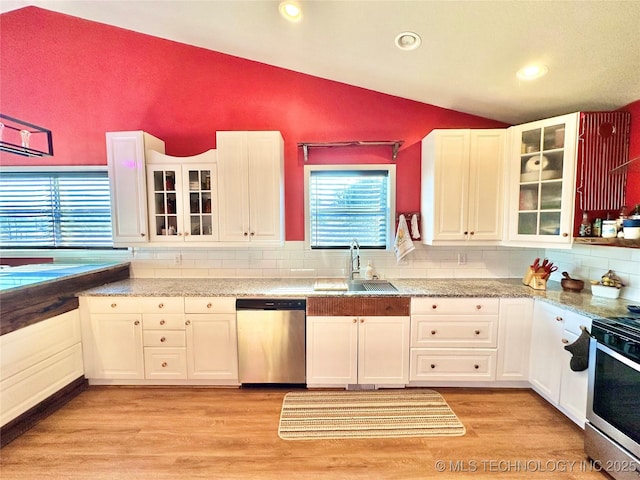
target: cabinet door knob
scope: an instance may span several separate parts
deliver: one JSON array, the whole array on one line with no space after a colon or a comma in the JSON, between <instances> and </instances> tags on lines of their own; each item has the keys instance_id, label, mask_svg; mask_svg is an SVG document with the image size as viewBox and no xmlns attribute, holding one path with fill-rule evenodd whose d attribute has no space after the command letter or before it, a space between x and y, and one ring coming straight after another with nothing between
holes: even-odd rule
<instances>
[{"instance_id":1,"label":"cabinet door knob","mask_svg":"<svg viewBox=\"0 0 640 480\"><path fill-rule=\"evenodd\" d=\"M141 237L145 237L145 233L141 233L140 235Z\"/></svg>"},{"instance_id":2,"label":"cabinet door knob","mask_svg":"<svg viewBox=\"0 0 640 480\"><path fill-rule=\"evenodd\" d=\"M135 322L134 320L134 325L136 326L140 324L140 322L141 321L137 320Z\"/></svg>"},{"instance_id":3,"label":"cabinet door knob","mask_svg":"<svg viewBox=\"0 0 640 480\"><path fill-rule=\"evenodd\" d=\"M213 305L211 304L213 303L208 303L206 306L207 309L211 309Z\"/></svg>"},{"instance_id":4,"label":"cabinet door knob","mask_svg":"<svg viewBox=\"0 0 640 480\"><path fill-rule=\"evenodd\" d=\"M116 308L117 306L117 304L115 303L111 303L110 307L112 308Z\"/></svg>"},{"instance_id":5,"label":"cabinet door knob","mask_svg":"<svg viewBox=\"0 0 640 480\"><path fill-rule=\"evenodd\" d=\"M168 362L164 362L161 364L162 368L166 368L168 364L166 363Z\"/></svg>"},{"instance_id":6,"label":"cabinet door knob","mask_svg":"<svg viewBox=\"0 0 640 480\"><path fill-rule=\"evenodd\" d=\"M160 320L159 324L161 325L165 325L166 321L163 319L164 320Z\"/></svg>"},{"instance_id":7,"label":"cabinet door knob","mask_svg":"<svg viewBox=\"0 0 640 480\"><path fill-rule=\"evenodd\" d=\"M561 235L564 237L568 237L569 236L568 233L565 232Z\"/></svg>"},{"instance_id":8,"label":"cabinet door knob","mask_svg":"<svg viewBox=\"0 0 640 480\"><path fill-rule=\"evenodd\" d=\"M245 237L248 236L248 232L244 232L243 234Z\"/></svg>"},{"instance_id":9,"label":"cabinet door knob","mask_svg":"<svg viewBox=\"0 0 640 480\"><path fill-rule=\"evenodd\" d=\"M482 308L482 305L476 305L476 309L479 310Z\"/></svg>"},{"instance_id":10,"label":"cabinet door knob","mask_svg":"<svg viewBox=\"0 0 640 480\"><path fill-rule=\"evenodd\" d=\"M559 316L557 316L556 319L556 321L561 322L563 321L563 318Z\"/></svg>"},{"instance_id":11,"label":"cabinet door knob","mask_svg":"<svg viewBox=\"0 0 640 480\"><path fill-rule=\"evenodd\" d=\"M434 368L435 370L436 366L435 364L431 364L430 366L433 370Z\"/></svg>"},{"instance_id":12,"label":"cabinet door knob","mask_svg":"<svg viewBox=\"0 0 640 480\"><path fill-rule=\"evenodd\" d=\"M479 335L481 332L481 331L476 329L475 332L474 330L475 335Z\"/></svg>"},{"instance_id":13,"label":"cabinet door knob","mask_svg":"<svg viewBox=\"0 0 640 480\"><path fill-rule=\"evenodd\" d=\"M478 364L474 364L474 369L477 369L475 370L479 369L479 365Z\"/></svg>"},{"instance_id":14,"label":"cabinet door knob","mask_svg":"<svg viewBox=\"0 0 640 480\"><path fill-rule=\"evenodd\" d=\"M158 306L158 308L162 309L163 307L164 309L164 304L162 303L161 302Z\"/></svg>"},{"instance_id":15,"label":"cabinet door knob","mask_svg":"<svg viewBox=\"0 0 640 480\"><path fill-rule=\"evenodd\" d=\"M468 235L469 232L468 231L464 231L463 233L464 235Z\"/></svg>"},{"instance_id":16,"label":"cabinet door knob","mask_svg":"<svg viewBox=\"0 0 640 480\"><path fill-rule=\"evenodd\" d=\"M357 323L357 318L354 318L352 322L353 323Z\"/></svg>"},{"instance_id":17,"label":"cabinet door knob","mask_svg":"<svg viewBox=\"0 0 640 480\"><path fill-rule=\"evenodd\" d=\"M160 342L163 343L167 340L166 339L165 337L161 337Z\"/></svg>"},{"instance_id":18,"label":"cabinet door knob","mask_svg":"<svg viewBox=\"0 0 640 480\"><path fill-rule=\"evenodd\" d=\"M188 321L185 321L185 325L187 325L187 326L191 324L190 320L186 320Z\"/></svg>"},{"instance_id":19,"label":"cabinet door knob","mask_svg":"<svg viewBox=\"0 0 640 480\"><path fill-rule=\"evenodd\" d=\"M473 236L475 232L473 231L471 231L470 234L471 235Z\"/></svg>"},{"instance_id":20,"label":"cabinet door knob","mask_svg":"<svg viewBox=\"0 0 640 480\"><path fill-rule=\"evenodd\" d=\"M437 332L436 330L431 330L431 335L435 335Z\"/></svg>"},{"instance_id":21,"label":"cabinet door knob","mask_svg":"<svg viewBox=\"0 0 640 480\"><path fill-rule=\"evenodd\" d=\"M251 236L255 236L255 232L251 232L250 234Z\"/></svg>"},{"instance_id":22,"label":"cabinet door knob","mask_svg":"<svg viewBox=\"0 0 640 480\"><path fill-rule=\"evenodd\" d=\"M432 307L432 309L437 309L437 305L433 304Z\"/></svg>"},{"instance_id":23,"label":"cabinet door knob","mask_svg":"<svg viewBox=\"0 0 640 480\"><path fill-rule=\"evenodd\" d=\"M569 342L569 340L565 338L562 338L561 341L563 344L568 344Z\"/></svg>"},{"instance_id":24,"label":"cabinet door knob","mask_svg":"<svg viewBox=\"0 0 640 480\"><path fill-rule=\"evenodd\" d=\"M364 319L360 319L360 323L364 323L366 321Z\"/></svg>"}]
</instances>

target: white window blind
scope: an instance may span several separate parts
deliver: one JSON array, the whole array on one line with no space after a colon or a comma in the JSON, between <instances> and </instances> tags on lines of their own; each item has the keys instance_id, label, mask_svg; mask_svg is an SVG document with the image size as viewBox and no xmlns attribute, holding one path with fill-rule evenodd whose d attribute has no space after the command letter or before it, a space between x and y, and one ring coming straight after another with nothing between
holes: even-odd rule
<instances>
[{"instance_id":1,"label":"white window blind","mask_svg":"<svg viewBox=\"0 0 640 480\"><path fill-rule=\"evenodd\" d=\"M106 171L66 172L9 172L0 174L0 244L4 247L112 247L109 183Z\"/></svg>"},{"instance_id":2,"label":"white window blind","mask_svg":"<svg viewBox=\"0 0 640 480\"><path fill-rule=\"evenodd\" d=\"M310 244L311 248L348 248L354 238L358 240L361 248L386 248L389 229L389 175L387 170L322 170L310 172L309 183L309 200Z\"/></svg>"}]
</instances>

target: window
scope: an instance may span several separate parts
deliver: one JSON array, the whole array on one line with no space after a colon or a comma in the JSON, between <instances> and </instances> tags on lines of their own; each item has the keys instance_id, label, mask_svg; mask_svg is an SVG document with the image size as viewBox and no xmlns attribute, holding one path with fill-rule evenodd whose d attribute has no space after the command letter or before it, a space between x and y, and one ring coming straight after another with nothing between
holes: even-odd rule
<instances>
[{"instance_id":1,"label":"window","mask_svg":"<svg viewBox=\"0 0 640 480\"><path fill-rule=\"evenodd\" d=\"M395 165L334 165L330 166L305 166L307 237L310 247L314 249L327 248L348 248L353 239L357 239L361 248L370 248L385 249L389 247L392 215L395 210Z\"/></svg>"},{"instance_id":2,"label":"window","mask_svg":"<svg viewBox=\"0 0 640 480\"><path fill-rule=\"evenodd\" d=\"M112 247L109 183L106 170L70 171L66 170L46 171L15 171L11 170L0 173L0 244L4 247L73 247L77 248L94 247Z\"/></svg>"}]
</instances>

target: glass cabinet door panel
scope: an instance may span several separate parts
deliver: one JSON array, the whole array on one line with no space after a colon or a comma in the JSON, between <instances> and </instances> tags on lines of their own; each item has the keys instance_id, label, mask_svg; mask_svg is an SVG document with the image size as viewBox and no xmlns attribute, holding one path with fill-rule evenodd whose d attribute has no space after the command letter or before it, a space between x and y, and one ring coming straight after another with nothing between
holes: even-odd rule
<instances>
[{"instance_id":1,"label":"glass cabinet door panel","mask_svg":"<svg viewBox=\"0 0 640 480\"><path fill-rule=\"evenodd\" d=\"M563 123L561 124L545 127L544 132L544 141L543 146L544 150L560 149L564 147L565 129L565 124Z\"/></svg>"},{"instance_id":2,"label":"glass cabinet door panel","mask_svg":"<svg viewBox=\"0 0 640 480\"><path fill-rule=\"evenodd\" d=\"M522 212L518 214L518 234L525 235L537 235L538 218L538 214L535 212L530 212L522 213Z\"/></svg>"},{"instance_id":3,"label":"glass cabinet door panel","mask_svg":"<svg viewBox=\"0 0 640 480\"><path fill-rule=\"evenodd\" d=\"M560 230L561 212L542 212L540 215L540 235L548 235L557 236L560 234Z\"/></svg>"},{"instance_id":4,"label":"glass cabinet door panel","mask_svg":"<svg viewBox=\"0 0 640 480\"><path fill-rule=\"evenodd\" d=\"M519 211L529 211L538 209L538 190L539 186L536 182L535 184L523 184L520 186L520 190Z\"/></svg>"},{"instance_id":5,"label":"glass cabinet door panel","mask_svg":"<svg viewBox=\"0 0 640 480\"><path fill-rule=\"evenodd\" d=\"M562 192L562 181L555 181L553 182L542 183L541 188L540 210L558 210L561 208Z\"/></svg>"},{"instance_id":6,"label":"glass cabinet door panel","mask_svg":"<svg viewBox=\"0 0 640 480\"><path fill-rule=\"evenodd\" d=\"M187 175L188 180L189 203L189 231L191 236L201 237L202 236L213 235L212 204L212 198L211 183L212 171L209 169L189 169Z\"/></svg>"},{"instance_id":7,"label":"glass cabinet door panel","mask_svg":"<svg viewBox=\"0 0 640 480\"><path fill-rule=\"evenodd\" d=\"M540 151L541 139L542 131L539 127L538 129L523 131L522 133L521 152L522 154L538 152Z\"/></svg>"}]
</instances>

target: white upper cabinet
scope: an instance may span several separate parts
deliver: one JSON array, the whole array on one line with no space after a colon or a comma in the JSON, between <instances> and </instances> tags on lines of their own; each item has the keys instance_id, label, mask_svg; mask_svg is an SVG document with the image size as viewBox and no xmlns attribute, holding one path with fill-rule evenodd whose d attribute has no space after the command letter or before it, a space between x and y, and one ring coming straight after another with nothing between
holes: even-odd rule
<instances>
[{"instance_id":1,"label":"white upper cabinet","mask_svg":"<svg viewBox=\"0 0 640 480\"><path fill-rule=\"evenodd\" d=\"M165 149L164 142L142 131L106 132L107 160L111 198L111 208L113 239L115 247L128 246L149 242L149 234L147 216L147 205L145 163L146 154L149 149L164 153Z\"/></svg>"},{"instance_id":2,"label":"white upper cabinet","mask_svg":"<svg viewBox=\"0 0 640 480\"><path fill-rule=\"evenodd\" d=\"M212 242L218 240L218 207L216 150L210 150L201 154L189 157L174 157L151 151L148 156L147 175L147 185L150 225L150 236L152 241L163 242Z\"/></svg>"},{"instance_id":3,"label":"white upper cabinet","mask_svg":"<svg viewBox=\"0 0 640 480\"><path fill-rule=\"evenodd\" d=\"M226 131L216 133L217 144L219 187L219 238L221 242L259 242L282 243L284 239L284 143L280 131Z\"/></svg>"},{"instance_id":4,"label":"white upper cabinet","mask_svg":"<svg viewBox=\"0 0 640 480\"><path fill-rule=\"evenodd\" d=\"M508 229L507 244L517 246L531 246L570 247L572 239L574 204L578 113L574 113L509 128L510 145L508 159L508 202L509 208L507 213Z\"/></svg>"},{"instance_id":5,"label":"white upper cabinet","mask_svg":"<svg viewBox=\"0 0 640 480\"><path fill-rule=\"evenodd\" d=\"M464 241L480 245L498 244L502 239L503 209L503 170L506 130L502 129L480 130L460 129L462 130L435 130L422 140L422 185L421 206L424 243L431 245L459 244Z\"/></svg>"}]
</instances>

